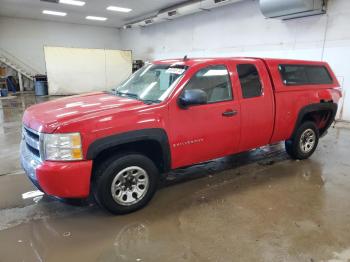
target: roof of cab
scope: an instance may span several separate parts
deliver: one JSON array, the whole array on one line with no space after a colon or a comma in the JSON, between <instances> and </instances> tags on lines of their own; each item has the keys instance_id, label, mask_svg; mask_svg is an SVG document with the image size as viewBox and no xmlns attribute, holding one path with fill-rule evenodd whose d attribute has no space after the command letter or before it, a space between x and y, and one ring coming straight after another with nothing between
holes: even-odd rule
<instances>
[{"instance_id":1,"label":"roof of cab","mask_svg":"<svg viewBox=\"0 0 350 262\"><path fill-rule=\"evenodd\" d=\"M190 66L190 67L195 65L207 63L212 61L219 62L221 61L224 62L232 61L237 60L241 61L244 60L248 61L251 60L262 60L269 64L277 64L275 63L282 64L284 63L289 64L318 64L323 65L321 64L326 64L326 62L318 61L299 60L289 59L268 58L248 57L214 57L212 58L190 58L174 59L170 59L160 60L154 61L154 63L159 64L166 64L183 65Z\"/></svg>"}]
</instances>

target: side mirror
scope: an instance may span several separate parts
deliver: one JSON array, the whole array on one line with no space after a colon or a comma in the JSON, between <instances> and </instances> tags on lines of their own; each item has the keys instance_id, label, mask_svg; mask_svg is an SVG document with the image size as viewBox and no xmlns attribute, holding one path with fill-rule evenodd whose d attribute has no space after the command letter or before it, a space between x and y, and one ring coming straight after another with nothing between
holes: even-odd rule
<instances>
[{"instance_id":1,"label":"side mirror","mask_svg":"<svg viewBox=\"0 0 350 262\"><path fill-rule=\"evenodd\" d=\"M208 100L207 93L200 89L192 89L190 90L184 90L184 92L180 95L179 100L179 105L184 108L185 108L191 105L197 105L206 104Z\"/></svg>"}]
</instances>

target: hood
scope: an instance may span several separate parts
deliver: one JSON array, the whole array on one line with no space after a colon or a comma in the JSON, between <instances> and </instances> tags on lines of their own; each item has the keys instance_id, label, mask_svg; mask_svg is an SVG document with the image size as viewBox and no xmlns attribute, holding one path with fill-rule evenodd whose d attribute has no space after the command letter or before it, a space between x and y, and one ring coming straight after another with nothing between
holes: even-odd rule
<instances>
[{"instance_id":1,"label":"hood","mask_svg":"<svg viewBox=\"0 0 350 262\"><path fill-rule=\"evenodd\" d=\"M89 114L112 109L116 109L119 111L126 111L142 106L146 106L142 101L121 97L106 93L99 92L97 93L91 93L63 98L30 106L25 112L23 118L23 124L28 127L39 132L52 133L61 124L79 117Z\"/></svg>"}]
</instances>

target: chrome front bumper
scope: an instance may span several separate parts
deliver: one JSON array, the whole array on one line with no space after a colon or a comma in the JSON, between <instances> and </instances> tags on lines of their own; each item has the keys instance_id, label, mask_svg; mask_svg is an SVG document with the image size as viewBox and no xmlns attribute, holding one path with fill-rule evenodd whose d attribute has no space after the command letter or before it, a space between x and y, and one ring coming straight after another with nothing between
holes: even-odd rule
<instances>
[{"instance_id":1,"label":"chrome front bumper","mask_svg":"<svg viewBox=\"0 0 350 262\"><path fill-rule=\"evenodd\" d=\"M25 172L28 177L39 190L41 190L40 186L37 180L36 173L36 169L41 163L40 159L39 159L31 152L28 149L25 141L22 139L20 146L20 157L21 165Z\"/></svg>"}]
</instances>

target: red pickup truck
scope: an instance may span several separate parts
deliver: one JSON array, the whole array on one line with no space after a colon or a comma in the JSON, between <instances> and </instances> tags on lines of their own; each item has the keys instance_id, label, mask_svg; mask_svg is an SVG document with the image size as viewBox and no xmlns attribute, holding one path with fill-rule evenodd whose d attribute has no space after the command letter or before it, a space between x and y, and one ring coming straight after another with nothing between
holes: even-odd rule
<instances>
[{"instance_id":1,"label":"red pickup truck","mask_svg":"<svg viewBox=\"0 0 350 262\"><path fill-rule=\"evenodd\" d=\"M47 194L62 198L86 198L91 191L99 205L113 213L120 214L132 212L146 205L155 193L160 176L170 170L245 151L284 140L287 153L294 159L306 159L315 151L320 136L324 135L334 119L341 94L338 81L328 64L324 62L252 58L214 58L159 60L144 66L119 86L108 92L92 93L64 98L32 106L25 111L23 118L23 137L21 145L21 163L28 176L37 187Z\"/></svg>"}]
</instances>

